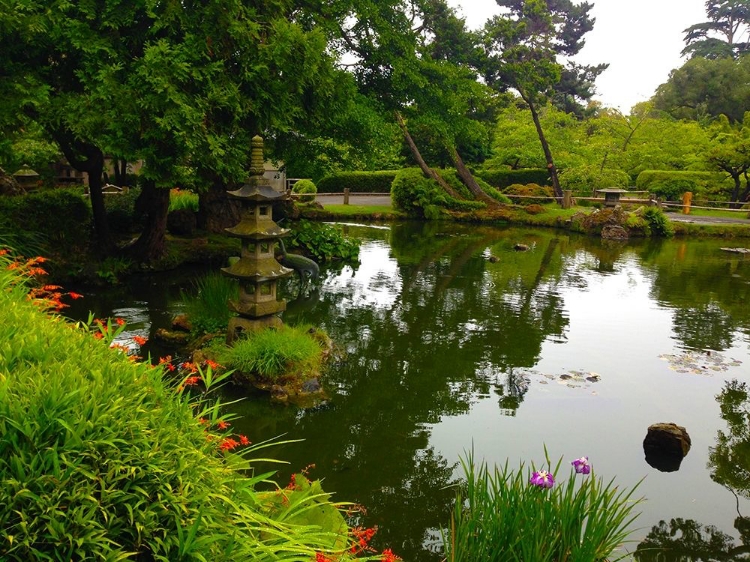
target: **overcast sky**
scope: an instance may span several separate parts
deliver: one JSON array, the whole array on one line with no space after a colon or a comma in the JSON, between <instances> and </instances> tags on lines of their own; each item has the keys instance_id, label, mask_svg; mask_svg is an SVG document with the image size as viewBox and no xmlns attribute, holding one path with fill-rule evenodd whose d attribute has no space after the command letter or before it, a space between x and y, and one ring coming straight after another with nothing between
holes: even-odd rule
<instances>
[{"instance_id":1,"label":"overcast sky","mask_svg":"<svg viewBox=\"0 0 750 562\"><path fill-rule=\"evenodd\" d=\"M653 94L657 86L666 81L671 70L684 64L679 54L684 46L682 31L687 27L706 19L704 0L593 0L592 14L596 20L593 30L585 36L586 44L575 60L586 64L609 63L609 67L597 80L597 99L606 105L628 113L635 103L649 99ZM498 6L494 0L448 0L450 4L458 8L472 28L480 28L488 17L498 13Z\"/></svg>"}]
</instances>

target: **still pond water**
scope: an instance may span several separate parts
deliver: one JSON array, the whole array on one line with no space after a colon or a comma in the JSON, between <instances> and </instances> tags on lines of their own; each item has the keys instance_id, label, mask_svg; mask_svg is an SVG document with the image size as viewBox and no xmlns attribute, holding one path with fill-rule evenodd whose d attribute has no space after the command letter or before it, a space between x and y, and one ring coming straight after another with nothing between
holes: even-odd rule
<instances>
[{"instance_id":1,"label":"still pond water","mask_svg":"<svg viewBox=\"0 0 750 562\"><path fill-rule=\"evenodd\" d=\"M646 498L629 551L634 552L642 541L669 548L669 554L638 553L638 561L747 560L750 544L750 403L743 384L750 380L750 258L719 250L739 243L711 240L632 241L626 244L605 242L554 231L408 223L385 226L344 225L346 232L363 240L359 266L323 270L321 287L309 298L291 304L283 319L288 323L308 322L323 327L345 353L323 379L330 400L310 410L274 405L255 395L232 407L242 416L233 427L256 442L278 436L305 441L277 447L273 455L290 463L280 469L279 480L310 464L336 500L354 501L368 508L361 524L378 527L375 547L390 547L408 561L440 561L439 528L448 524L452 483L461 476L459 460L472 447L476 458L495 463L544 462L544 446L553 460L588 456L597 474L629 487L644 478L639 491ZM84 305L99 315L121 315L129 321L129 335L151 335L181 310L180 288L190 287L189 277L173 273L134 280L131 284L89 295ZM693 446L677 472L660 472L645 462L642 443L649 424L670 421L687 427ZM524 253L513 250L516 242L532 247Z\"/></svg>"}]
</instances>

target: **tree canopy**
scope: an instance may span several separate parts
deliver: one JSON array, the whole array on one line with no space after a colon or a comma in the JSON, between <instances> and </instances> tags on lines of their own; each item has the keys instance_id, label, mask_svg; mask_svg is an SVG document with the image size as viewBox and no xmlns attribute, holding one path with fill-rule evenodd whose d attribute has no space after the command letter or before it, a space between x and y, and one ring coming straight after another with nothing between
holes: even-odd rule
<instances>
[{"instance_id":1,"label":"tree canopy","mask_svg":"<svg viewBox=\"0 0 750 562\"><path fill-rule=\"evenodd\" d=\"M706 0L705 4L708 21L697 23L684 30L685 47L681 54L707 59L736 58L748 52L750 45L747 40L750 29L750 0Z\"/></svg>"}]
</instances>

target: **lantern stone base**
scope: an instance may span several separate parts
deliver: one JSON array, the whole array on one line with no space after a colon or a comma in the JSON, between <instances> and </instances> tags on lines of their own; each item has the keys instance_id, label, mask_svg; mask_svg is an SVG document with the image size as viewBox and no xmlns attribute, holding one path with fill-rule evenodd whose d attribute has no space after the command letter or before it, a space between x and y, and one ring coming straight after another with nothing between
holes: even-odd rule
<instances>
[{"instance_id":1,"label":"lantern stone base","mask_svg":"<svg viewBox=\"0 0 750 562\"><path fill-rule=\"evenodd\" d=\"M283 324L282 320L278 316L273 315L265 317L257 318L233 317L229 322L227 331L226 340L226 345L232 345L234 341L246 333L250 333L269 328L280 328Z\"/></svg>"}]
</instances>

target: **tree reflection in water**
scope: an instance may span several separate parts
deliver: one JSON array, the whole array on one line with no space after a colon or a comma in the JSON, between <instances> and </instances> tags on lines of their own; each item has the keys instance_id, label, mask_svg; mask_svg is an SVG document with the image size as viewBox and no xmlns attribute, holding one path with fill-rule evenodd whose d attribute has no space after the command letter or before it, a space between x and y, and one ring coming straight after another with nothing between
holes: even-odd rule
<instances>
[{"instance_id":1,"label":"tree reflection in water","mask_svg":"<svg viewBox=\"0 0 750 562\"><path fill-rule=\"evenodd\" d=\"M727 381L716 399L719 404L721 417L727 424L727 432L719 431L716 440L716 446L709 448L709 467L712 479L735 494L737 515L733 524L739 535L739 545L732 537L710 525L702 525L696 521L677 518L668 523L661 521L636 548L635 557L639 562L750 561L750 518L742 515L740 511L740 497L750 498L750 391L746 382Z\"/></svg>"}]
</instances>

